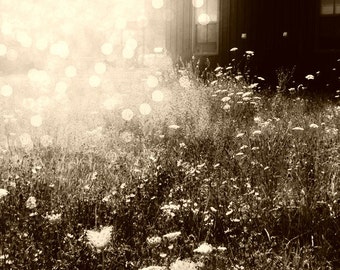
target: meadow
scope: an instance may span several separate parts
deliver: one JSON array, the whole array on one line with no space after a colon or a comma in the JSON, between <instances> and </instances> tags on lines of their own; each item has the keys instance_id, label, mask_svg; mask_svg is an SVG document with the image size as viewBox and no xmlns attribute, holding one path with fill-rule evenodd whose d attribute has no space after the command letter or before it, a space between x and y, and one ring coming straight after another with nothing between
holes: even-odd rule
<instances>
[{"instance_id":1,"label":"meadow","mask_svg":"<svg viewBox=\"0 0 340 270\"><path fill-rule=\"evenodd\" d=\"M40 71L33 69L27 74L2 77L1 104L0 203L1 219L0 264L3 269L139 269L149 270L232 269L335 269L340 266L340 181L340 135L338 130L340 123L340 105L337 99L321 100L300 95L299 90L308 91L317 75L309 73L303 83L295 86L288 86L287 81L281 80L275 93L268 93L261 88L266 79L237 73L234 66L217 68L204 83L193 68L170 69L114 67L110 69L100 62L95 68L97 73L106 73L101 78L72 76L73 67L68 67L68 76L59 74L60 80L51 81ZM47 90L52 84L54 88L53 94Z\"/></svg>"}]
</instances>

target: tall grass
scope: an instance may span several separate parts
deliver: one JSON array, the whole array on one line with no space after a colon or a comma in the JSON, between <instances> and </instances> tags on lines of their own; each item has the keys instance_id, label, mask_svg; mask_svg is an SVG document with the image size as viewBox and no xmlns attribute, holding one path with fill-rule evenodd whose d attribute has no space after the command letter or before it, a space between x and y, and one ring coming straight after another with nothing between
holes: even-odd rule
<instances>
[{"instance_id":1,"label":"tall grass","mask_svg":"<svg viewBox=\"0 0 340 270\"><path fill-rule=\"evenodd\" d=\"M0 187L9 193L0 198L1 221L1 265L5 269L249 269L336 269L339 265L339 209L340 140L338 129L340 122L340 110L337 103L290 97L281 94L265 97L257 93L251 83L226 73L208 87L187 70L178 74L172 73L162 82L169 98L163 105L155 107L151 116L136 115L131 121L121 120L120 112L102 113L94 120L103 128L84 136L84 126L68 125L62 134L68 143L44 147L38 144L29 152L17 147L2 154L0 166ZM85 232L95 229L99 231L105 226L112 226L109 243L103 248L96 248ZM79 114L74 122L92 126L85 115ZM98 242L102 241L105 236L98 234ZM36 205L31 201L30 196L36 198Z\"/></svg>"}]
</instances>

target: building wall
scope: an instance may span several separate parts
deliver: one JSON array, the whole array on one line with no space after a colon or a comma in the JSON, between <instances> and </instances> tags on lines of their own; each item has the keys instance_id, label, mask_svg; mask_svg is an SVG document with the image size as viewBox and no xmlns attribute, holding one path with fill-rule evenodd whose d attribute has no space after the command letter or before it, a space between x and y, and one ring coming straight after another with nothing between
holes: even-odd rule
<instances>
[{"instance_id":1,"label":"building wall","mask_svg":"<svg viewBox=\"0 0 340 270\"><path fill-rule=\"evenodd\" d=\"M231 47L238 47L240 53L249 50L255 51L256 60L263 69L272 69L282 65L302 65L306 67L312 67L314 63L322 61L327 58L332 59L339 53L335 51L321 51L318 37L319 21L319 0L220 0L220 7L219 53L216 61L223 65L228 64L232 56L229 51ZM175 61L180 55L185 60L191 59L192 53L192 0L166 0L166 12L170 14L166 24L166 46L172 57ZM248 36L242 39L242 33Z\"/></svg>"}]
</instances>

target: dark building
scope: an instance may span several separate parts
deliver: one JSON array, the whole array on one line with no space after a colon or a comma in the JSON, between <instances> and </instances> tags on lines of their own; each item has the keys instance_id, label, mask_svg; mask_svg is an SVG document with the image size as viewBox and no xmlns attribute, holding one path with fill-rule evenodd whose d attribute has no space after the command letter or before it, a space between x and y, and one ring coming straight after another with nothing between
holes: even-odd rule
<instances>
[{"instance_id":1,"label":"dark building","mask_svg":"<svg viewBox=\"0 0 340 270\"><path fill-rule=\"evenodd\" d=\"M306 72L311 72L334 65L340 57L340 0L166 0L166 12L167 16L166 31L166 47L173 60L178 60L180 56L184 61L190 60L193 55L203 58L208 57L213 64L227 65L234 56L230 49L237 46L239 55L248 50L255 51L254 61L259 72L270 72L282 66L289 67L296 66Z\"/></svg>"}]
</instances>

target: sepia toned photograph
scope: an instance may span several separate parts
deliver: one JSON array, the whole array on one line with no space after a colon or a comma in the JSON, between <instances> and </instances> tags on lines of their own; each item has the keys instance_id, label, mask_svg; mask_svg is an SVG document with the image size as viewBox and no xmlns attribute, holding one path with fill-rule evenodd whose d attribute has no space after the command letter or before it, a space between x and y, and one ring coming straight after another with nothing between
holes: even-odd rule
<instances>
[{"instance_id":1,"label":"sepia toned photograph","mask_svg":"<svg viewBox=\"0 0 340 270\"><path fill-rule=\"evenodd\" d=\"M302 270L336 270L340 268L340 0L0 0L0 269L9 270Z\"/></svg>"}]
</instances>

